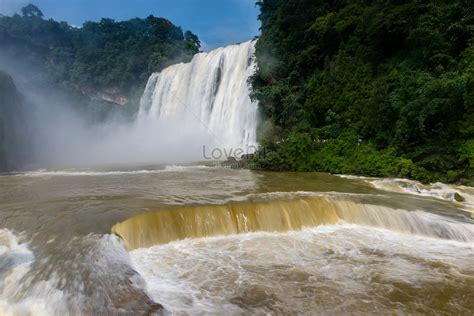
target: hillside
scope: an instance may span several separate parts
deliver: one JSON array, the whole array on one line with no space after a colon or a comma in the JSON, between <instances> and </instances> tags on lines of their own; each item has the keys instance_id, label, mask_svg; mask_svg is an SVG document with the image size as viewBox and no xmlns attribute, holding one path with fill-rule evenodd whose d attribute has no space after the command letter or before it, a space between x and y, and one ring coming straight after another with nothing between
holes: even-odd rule
<instances>
[{"instance_id":1,"label":"hillside","mask_svg":"<svg viewBox=\"0 0 474 316\"><path fill-rule=\"evenodd\" d=\"M92 100L104 101L115 104L124 105L137 101L150 74L176 62L187 61L200 50L199 38L189 31L184 32L166 19L150 16L144 19L135 18L128 21L116 21L104 18L98 22L86 22L80 27L73 27L67 23L44 18L40 9L33 5L29 5L22 9L22 15L0 16L0 66L16 72L20 69L30 81L30 85L59 88L69 93L85 96Z\"/></svg>"},{"instance_id":2,"label":"hillside","mask_svg":"<svg viewBox=\"0 0 474 316\"><path fill-rule=\"evenodd\" d=\"M397 176L414 178L425 182L438 180L474 184L474 5L472 1L388 1L263 0L258 2L261 9L262 34L257 44L258 71L252 80L254 98L259 101L266 120L261 129L261 142L271 152L257 161L262 168L276 170L313 170L375 176Z\"/></svg>"}]
</instances>

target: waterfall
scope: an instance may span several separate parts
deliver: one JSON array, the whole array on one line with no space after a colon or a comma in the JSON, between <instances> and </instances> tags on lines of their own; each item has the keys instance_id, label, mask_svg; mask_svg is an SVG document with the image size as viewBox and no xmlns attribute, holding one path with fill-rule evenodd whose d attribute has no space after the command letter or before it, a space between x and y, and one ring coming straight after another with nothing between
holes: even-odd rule
<instances>
[{"instance_id":1,"label":"waterfall","mask_svg":"<svg viewBox=\"0 0 474 316\"><path fill-rule=\"evenodd\" d=\"M251 101L249 94L248 78L255 72L254 50L255 41L249 41L244 43L216 49L208 53L200 53L194 56L191 62L178 64L168 67L159 73L155 73L150 77L141 100L139 118L154 119L160 121L168 121L177 122L182 129L185 122L193 122L205 129L214 143L225 148L238 148L247 149L251 146L256 146L257 112L257 104Z\"/></svg>"},{"instance_id":2,"label":"waterfall","mask_svg":"<svg viewBox=\"0 0 474 316\"><path fill-rule=\"evenodd\" d=\"M295 231L310 227L325 225L352 224L360 226L384 229L409 235L414 235L465 242L474 242L474 227L470 221L458 221L439 215L417 210L408 210L374 204L362 203L350 195L307 193L290 193L267 200L265 194L251 200L236 202L231 202L224 205L201 205L169 208L134 216L113 226L112 231L123 239L128 249L136 249L179 240L224 235L234 235L253 232L280 232Z\"/></svg>"}]
</instances>

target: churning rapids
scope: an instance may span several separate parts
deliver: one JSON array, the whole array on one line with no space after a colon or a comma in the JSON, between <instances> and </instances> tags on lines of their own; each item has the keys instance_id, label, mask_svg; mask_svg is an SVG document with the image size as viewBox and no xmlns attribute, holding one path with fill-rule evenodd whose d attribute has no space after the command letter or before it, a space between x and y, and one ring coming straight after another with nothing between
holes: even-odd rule
<instances>
[{"instance_id":1,"label":"churning rapids","mask_svg":"<svg viewBox=\"0 0 474 316\"><path fill-rule=\"evenodd\" d=\"M319 312L342 313L432 313L436 311L466 314L474 309L474 220L469 199L474 198L473 189L447 186L438 196L398 192L393 187L405 188L395 180L383 180L390 188L381 188L378 179L347 178L315 173L271 173L200 166L171 167L140 170L102 171L42 171L0 176L0 275L0 315L26 315L107 314L127 313L146 314L165 311L175 314L220 314L267 313L286 314ZM450 198L449 191L463 195L465 203Z\"/></svg>"},{"instance_id":2,"label":"churning rapids","mask_svg":"<svg viewBox=\"0 0 474 316\"><path fill-rule=\"evenodd\" d=\"M425 185L410 180L361 178L313 173L273 173L222 168L209 163L172 166L123 167L34 171L0 175L0 315L12 315L223 314L227 315L256 314L435 314L470 314L474 309L474 188L439 184ZM219 146L244 147L256 145L257 107L248 96L247 78L253 73L253 42L247 42L195 56L191 63L172 66L151 77L144 94L137 123L177 122L179 127L190 121L201 123Z\"/></svg>"}]
</instances>

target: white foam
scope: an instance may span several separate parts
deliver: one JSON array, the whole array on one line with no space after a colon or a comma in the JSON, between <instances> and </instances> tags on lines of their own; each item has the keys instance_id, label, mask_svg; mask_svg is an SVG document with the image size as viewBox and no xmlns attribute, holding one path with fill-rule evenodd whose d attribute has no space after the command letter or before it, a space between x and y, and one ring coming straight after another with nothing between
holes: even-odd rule
<instances>
[{"instance_id":1,"label":"white foam","mask_svg":"<svg viewBox=\"0 0 474 316\"><path fill-rule=\"evenodd\" d=\"M356 180L362 180L377 189L389 192L405 193L420 196L430 197L442 200L455 202L461 205L465 206L464 210L474 212L474 188L460 185L446 184L439 182L427 184L423 184L418 181L401 178L380 178L359 176L347 175L336 175L336 176L347 179ZM456 194L462 197L463 201L456 201Z\"/></svg>"},{"instance_id":2,"label":"white foam","mask_svg":"<svg viewBox=\"0 0 474 316\"><path fill-rule=\"evenodd\" d=\"M29 249L27 243L19 243L17 236L8 230L4 229L0 231L0 271L1 275L0 282L0 315L34 315L45 316L53 314L52 306L59 306L63 298L62 292L53 288L48 281L42 281L37 287L35 291L38 295L34 296L23 297L22 287L21 284L22 280L29 271L34 260L34 255Z\"/></svg>"},{"instance_id":3,"label":"white foam","mask_svg":"<svg viewBox=\"0 0 474 316\"><path fill-rule=\"evenodd\" d=\"M41 169L34 171L25 172L17 174L16 176L37 177L43 177L66 176L108 176L131 175L156 174L168 172L178 172L183 171L204 169L210 167L202 165L189 166L169 165L171 166L166 166L162 169L154 169L132 170L122 170L100 171L96 171L92 170L88 171L84 170L51 170Z\"/></svg>"},{"instance_id":4,"label":"white foam","mask_svg":"<svg viewBox=\"0 0 474 316\"><path fill-rule=\"evenodd\" d=\"M133 313L133 311L120 306L120 299L126 299L128 295L136 294L133 298L145 305L147 298L143 292L144 281L130 266L129 256L119 239L112 235L89 235L73 238L67 243L63 245L58 257L39 257L35 262L35 257L25 243L19 244L16 236L7 230L0 230L0 315L38 315L52 316L100 314L119 314L123 312ZM138 310L144 312L148 307L138 305Z\"/></svg>"},{"instance_id":5,"label":"white foam","mask_svg":"<svg viewBox=\"0 0 474 316\"><path fill-rule=\"evenodd\" d=\"M203 169L216 168L216 167L209 166L203 165L193 165L189 166L177 165L168 165L170 166L165 166L165 169L163 170L170 171L174 171L172 172L178 171L197 170Z\"/></svg>"},{"instance_id":6,"label":"white foam","mask_svg":"<svg viewBox=\"0 0 474 316\"><path fill-rule=\"evenodd\" d=\"M440 182L428 184L423 184L417 181L405 179L394 179L389 178L385 179L368 179L367 181L373 186L378 189L386 191L404 193L435 198L443 200L457 202L464 205L474 207L474 188L463 186L459 186L441 183ZM456 193L464 200L460 202L456 201Z\"/></svg>"},{"instance_id":7,"label":"white foam","mask_svg":"<svg viewBox=\"0 0 474 316\"><path fill-rule=\"evenodd\" d=\"M384 299L400 284L414 288L438 282L452 286L469 286L472 261L474 254L474 243L465 243L398 234L381 229L375 229L352 225L335 225L284 233L254 233L233 236L191 239L149 248L131 251L132 263L147 282L149 291L155 300L164 305L170 313L184 314L301 313L388 312L387 306L392 306L394 312L409 312L413 306L393 305ZM435 312L427 303L420 307L425 312ZM366 301L365 310L358 310L361 301ZM463 306L454 306L464 312ZM379 289L374 296L374 289Z\"/></svg>"}]
</instances>

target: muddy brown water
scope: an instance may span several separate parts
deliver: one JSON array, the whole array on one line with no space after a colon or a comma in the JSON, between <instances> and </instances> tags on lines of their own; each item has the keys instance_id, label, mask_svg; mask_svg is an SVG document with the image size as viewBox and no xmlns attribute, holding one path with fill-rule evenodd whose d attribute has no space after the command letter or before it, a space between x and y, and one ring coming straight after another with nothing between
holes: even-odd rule
<instances>
[{"instance_id":1,"label":"muddy brown water","mask_svg":"<svg viewBox=\"0 0 474 316\"><path fill-rule=\"evenodd\" d=\"M409 194L401 190L382 190L369 179L347 178L317 173L273 173L200 166L172 166L151 168L39 171L0 175L0 314L30 314L145 314L167 312L174 314L235 314L386 313L469 313L474 311L474 222L469 207L443 197Z\"/></svg>"}]
</instances>

